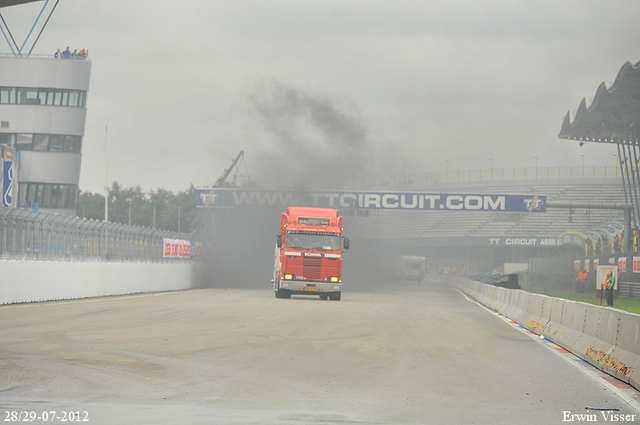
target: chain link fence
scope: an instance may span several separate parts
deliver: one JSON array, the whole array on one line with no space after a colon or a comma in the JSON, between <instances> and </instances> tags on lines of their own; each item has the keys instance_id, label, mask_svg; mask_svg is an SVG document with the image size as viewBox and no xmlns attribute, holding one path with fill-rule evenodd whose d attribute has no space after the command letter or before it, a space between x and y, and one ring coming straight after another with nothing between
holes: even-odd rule
<instances>
[{"instance_id":1,"label":"chain link fence","mask_svg":"<svg viewBox=\"0 0 640 425\"><path fill-rule=\"evenodd\" d=\"M104 261L127 262L152 262L185 261L184 257L178 259L165 257L165 240L169 239L196 242L194 235L158 230L144 227L92 220L20 209L0 207L0 259L13 259L61 261Z\"/></svg>"}]
</instances>

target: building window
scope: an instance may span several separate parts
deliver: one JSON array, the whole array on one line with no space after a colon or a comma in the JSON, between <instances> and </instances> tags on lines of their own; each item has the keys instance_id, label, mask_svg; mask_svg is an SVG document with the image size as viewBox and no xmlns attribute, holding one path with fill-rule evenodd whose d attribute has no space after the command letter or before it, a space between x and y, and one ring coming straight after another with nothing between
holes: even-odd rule
<instances>
[{"instance_id":1,"label":"building window","mask_svg":"<svg viewBox=\"0 0 640 425\"><path fill-rule=\"evenodd\" d=\"M6 146L9 147L13 147L15 138L15 134L5 133L0 133L0 145Z\"/></svg>"},{"instance_id":2,"label":"building window","mask_svg":"<svg viewBox=\"0 0 640 425\"><path fill-rule=\"evenodd\" d=\"M47 135L33 135L33 150L36 151L48 151L49 149L49 136Z\"/></svg>"},{"instance_id":3,"label":"building window","mask_svg":"<svg viewBox=\"0 0 640 425\"><path fill-rule=\"evenodd\" d=\"M23 151L32 151L67 152L80 153L82 145L82 137L73 135L24 134L0 133L0 144Z\"/></svg>"},{"instance_id":4,"label":"building window","mask_svg":"<svg viewBox=\"0 0 640 425\"><path fill-rule=\"evenodd\" d=\"M31 88L18 88L17 104L40 104L38 96L38 90Z\"/></svg>"},{"instance_id":5,"label":"building window","mask_svg":"<svg viewBox=\"0 0 640 425\"><path fill-rule=\"evenodd\" d=\"M65 138L65 142L64 151L67 152L71 152L80 153L81 151L81 137L79 136L64 136Z\"/></svg>"},{"instance_id":6,"label":"building window","mask_svg":"<svg viewBox=\"0 0 640 425\"><path fill-rule=\"evenodd\" d=\"M52 151L60 152L64 151L65 140L65 136L63 135L52 135L50 138L49 146L49 150Z\"/></svg>"},{"instance_id":7,"label":"building window","mask_svg":"<svg viewBox=\"0 0 640 425\"><path fill-rule=\"evenodd\" d=\"M19 183L19 208L34 208L37 202L39 208L51 208L70 209L75 208L75 202L77 185L38 183Z\"/></svg>"},{"instance_id":8,"label":"building window","mask_svg":"<svg viewBox=\"0 0 640 425\"><path fill-rule=\"evenodd\" d=\"M8 87L0 87L0 104L11 104L16 103L16 88Z\"/></svg>"},{"instance_id":9,"label":"building window","mask_svg":"<svg viewBox=\"0 0 640 425\"><path fill-rule=\"evenodd\" d=\"M86 97L86 91L78 90L66 90L42 88L28 88L0 87L0 104L24 104L41 105L58 106L81 107L85 107Z\"/></svg>"},{"instance_id":10,"label":"building window","mask_svg":"<svg viewBox=\"0 0 640 425\"><path fill-rule=\"evenodd\" d=\"M16 137L15 146L14 144L15 149L20 150L32 150L32 145L33 135L31 134L17 134Z\"/></svg>"}]
</instances>

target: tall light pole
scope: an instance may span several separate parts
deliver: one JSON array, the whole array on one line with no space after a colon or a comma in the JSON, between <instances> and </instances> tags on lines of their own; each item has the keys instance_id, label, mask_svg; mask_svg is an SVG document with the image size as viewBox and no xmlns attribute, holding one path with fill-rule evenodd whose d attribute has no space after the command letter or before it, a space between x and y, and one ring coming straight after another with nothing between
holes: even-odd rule
<instances>
[{"instance_id":1,"label":"tall light pole","mask_svg":"<svg viewBox=\"0 0 640 425\"><path fill-rule=\"evenodd\" d=\"M582 153L580 154L581 158L581 162L582 164L581 171L581 176L583 179L584 175L584 154Z\"/></svg>"},{"instance_id":2,"label":"tall light pole","mask_svg":"<svg viewBox=\"0 0 640 425\"><path fill-rule=\"evenodd\" d=\"M131 205L132 199L130 198L126 198L126 202L127 201L129 205L128 210L128 221L129 227L131 224Z\"/></svg>"},{"instance_id":3,"label":"tall light pole","mask_svg":"<svg viewBox=\"0 0 640 425\"><path fill-rule=\"evenodd\" d=\"M538 158L537 153L535 156L534 154L535 162L535 177L537 180L538 170Z\"/></svg>"},{"instance_id":4,"label":"tall light pole","mask_svg":"<svg viewBox=\"0 0 640 425\"><path fill-rule=\"evenodd\" d=\"M448 183L449 177L449 159L445 159L446 165L446 180Z\"/></svg>"},{"instance_id":5,"label":"tall light pole","mask_svg":"<svg viewBox=\"0 0 640 425\"><path fill-rule=\"evenodd\" d=\"M490 178L492 181L493 167L493 158L491 157L489 157L490 163Z\"/></svg>"}]
</instances>

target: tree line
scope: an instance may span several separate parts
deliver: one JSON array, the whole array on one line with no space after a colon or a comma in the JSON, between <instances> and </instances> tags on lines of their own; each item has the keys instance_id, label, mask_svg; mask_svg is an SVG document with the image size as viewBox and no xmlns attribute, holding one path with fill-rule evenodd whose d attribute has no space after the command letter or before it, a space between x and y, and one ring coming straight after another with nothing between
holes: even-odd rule
<instances>
[{"instance_id":1,"label":"tree line","mask_svg":"<svg viewBox=\"0 0 640 425\"><path fill-rule=\"evenodd\" d=\"M196 214L196 188L191 184L189 188L176 194L166 189L160 189L144 192L140 186L125 188L115 181L110 188L108 196L109 202L109 222L114 222L177 232L191 233L194 229ZM104 221L105 217L105 199L104 195L79 190L76 202L76 215L83 218Z\"/></svg>"}]
</instances>

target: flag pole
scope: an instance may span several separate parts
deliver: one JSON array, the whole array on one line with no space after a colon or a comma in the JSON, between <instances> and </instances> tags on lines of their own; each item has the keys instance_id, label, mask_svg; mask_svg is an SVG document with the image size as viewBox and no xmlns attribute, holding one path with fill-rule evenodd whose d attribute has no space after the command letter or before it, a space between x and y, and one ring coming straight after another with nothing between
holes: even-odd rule
<instances>
[{"instance_id":1,"label":"flag pole","mask_svg":"<svg viewBox=\"0 0 640 425\"><path fill-rule=\"evenodd\" d=\"M105 126L104 148L105 154L105 189L106 193L105 198L105 222L109 222L108 211L109 190L108 179L108 146L107 142L108 126L108 121L107 119Z\"/></svg>"}]
</instances>

